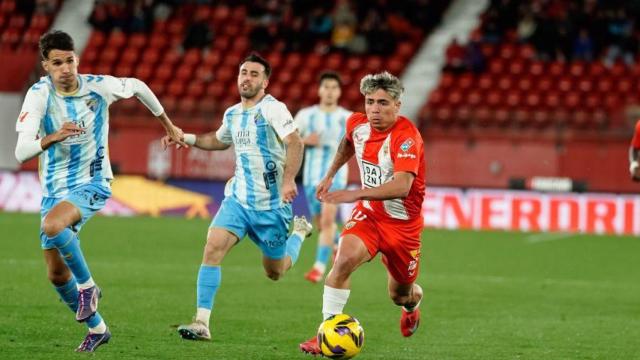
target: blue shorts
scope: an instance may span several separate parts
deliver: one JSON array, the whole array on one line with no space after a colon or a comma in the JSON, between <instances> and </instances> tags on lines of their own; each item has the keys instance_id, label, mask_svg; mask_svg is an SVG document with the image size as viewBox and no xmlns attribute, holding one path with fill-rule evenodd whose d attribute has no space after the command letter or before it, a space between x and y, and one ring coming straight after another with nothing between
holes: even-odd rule
<instances>
[{"instance_id":1,"label":"blue shorts","mask_svg":"<svg viewBox=\"0 0 640 360\"><path fill-rule=\"evenodd\" d=\"M41 204L41 223L51 209L61 201L66 201L74 205L80 211L81 217L80 221L72 226L71 229L76 232L80 231L81 227L85 223L94 215L105 206L107 199L111 196L111 192L110 188L99 184L88 183L77 187L71 191L64 197L57 198L51 197L43 197ZM45 250L54 248L56 247L48 242L48 238L40 228L41 247Z\"/></svg>"},{"instance_id":2,"label":"blue shorts","mask_svg":"<svg viewBox=\"0 0 640 360\"><path fill-rule=\"evenodd\" d=\"M316 186L305 185L304 188L305 195L307 202L308 208L312 219L319 215L320 215L322 206L321 202L317 200L316 195ZM346 188L346 184L341 184L334 182L331 187L330 191L344 190Z\"/></svg>"},{"instance_id":3,"label":"blue shorts","mask_svg":"<svg viewBox=\"0 0 640 360\"><path fill-rule=\"evenodd\" d=\"M289 225L292 220L292 210L290 204L278 209L268 210L250 210L245 208L234 199L230 197L225 197L219 210L212 221L210 227L222 228L234 234L241 240L247 235L261 250L264 256L276 260L281 259L285 256L286 246L289 230Z\"/></svg>"}]
</instances>

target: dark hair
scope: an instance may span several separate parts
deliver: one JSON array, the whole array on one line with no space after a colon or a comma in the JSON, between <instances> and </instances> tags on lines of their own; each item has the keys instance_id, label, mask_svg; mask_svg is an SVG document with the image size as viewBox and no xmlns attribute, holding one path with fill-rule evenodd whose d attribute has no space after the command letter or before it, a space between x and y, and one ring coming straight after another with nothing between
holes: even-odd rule
<instances>
[{"instance_id":1,"label":"dark hair","mask_svg":"<svg viewBox=\"0 0 640 360\"><path fill-rule=\"evenodd\" d=\"M318 84L321 85L324 80L334 80L338 82L339 86L343 86L342 81L340 76L337 72L331 71L325 71L320 74Z\"/></svg>"},{"instance_id":2,"label":"dark hair","mask_svg":"<svg viewBox=\"0 0 640 360\"><path fill-rule=\"evenodd\" d=\"M271 67L268 61L256 53L251 53L251 54L241 61L240 66L239 64L240 68L244 63L249 62L255 62L260 64L264 66L265 70L265 74L268 79L271 73Z\"/></svg>"},{"instance_id":3,"label":"dark hair","mask_svg":"<svg viewBox=\"0 0 640 360\"><path fill-rule=\"evenodd\" d=\"M74 51L74 44L73 40L70 35L62 31L58 30L53 30L42 35L39 40L39 46L40 54L43 60L48 59L49 52L54 49L66 51Z\"/></svg>"}]
</instances>

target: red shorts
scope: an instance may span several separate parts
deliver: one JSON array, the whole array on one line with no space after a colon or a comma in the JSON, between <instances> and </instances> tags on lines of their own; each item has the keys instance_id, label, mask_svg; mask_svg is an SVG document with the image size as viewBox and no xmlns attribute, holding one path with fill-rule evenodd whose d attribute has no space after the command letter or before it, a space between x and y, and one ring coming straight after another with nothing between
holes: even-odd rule
<instances>
[{"instance_id":1,"label":"red shorts","mask_svg":"<svg viewBox=\"0 0 640 360\"><path fill-rule=\"evenodd\" d=\"M374 218L371 211L358 204L354 209L349 220L345 224L341 236L354 235L361 239L367 248L372 258L379 252L382 253L382 261L390 274L396 281L402 284L409 284L415 281L419 272L419 264L421 241L421 235L424 225L423 217L405 221L385 218Z\"/></svg>"}]
</instances>

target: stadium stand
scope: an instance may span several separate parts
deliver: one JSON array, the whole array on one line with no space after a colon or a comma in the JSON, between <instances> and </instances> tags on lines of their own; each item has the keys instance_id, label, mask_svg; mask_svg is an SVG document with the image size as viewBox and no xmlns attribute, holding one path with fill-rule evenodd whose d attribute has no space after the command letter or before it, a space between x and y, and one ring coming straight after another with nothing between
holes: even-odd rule
<instances>
[{"instance_id":1,"label":"stadium stand","mask_svg":"<svg viewBox=\"0 0 640 360\"><path fill-rule=\"evenodd\" d=\"M342 103L347 108L362 109L362 99L358 89L358 80L367 73L385 69L400 75L428 31L435 27L448 1L431 1L432 12L412 11L421 1L410 1L400 6L381 1L372 3L336 1L313 5L309 2L293 1L274 9L270 1L221 3L213 6L190 3L173 6L161 1L140 7L107 1L97 4L90 20L94 27L88 46L82 54L80 73L112 73L118 76L134 76L148 82L167 110L182 126L215 128L224 109L238 101L235 82L238 62L252 49L256 49L271 62L274 69L268 92L286 103L293 113L317 100L315 86L318 74L324 70L340 70L345 84ZM134 119L145 110L133 100L114 106L113 115L115 126L137 126ZM193 20L210 29L213 40L208 46L184 48L184 41ZM134 13L148 14L139 18L140 26L134 27L116 19L130 19ZM367 41L367 37L387 40L383 41ZM295 39L304 39L304 43L296 43Z\"/></svg>"},{"instance_id":2,"label":"stadium stand","mask_svg":"<svg viewBox=\"0 0 640 360\"><path fill-rule=\"evenodd\" d=\"M638 33L634 25L639 13L636 2L608 1L505 1L494 1L484 15L482 25L472 36L468 44L452 43L447 52L448 64L438 87L430 96L422 109L420 117L423 129L482 128L488 130L528 129L555 132L570 131L574 133L614 133L624 127L624 108L639 103L638 93L640 66L637 61Z\"/></svg>"}]
</instances>

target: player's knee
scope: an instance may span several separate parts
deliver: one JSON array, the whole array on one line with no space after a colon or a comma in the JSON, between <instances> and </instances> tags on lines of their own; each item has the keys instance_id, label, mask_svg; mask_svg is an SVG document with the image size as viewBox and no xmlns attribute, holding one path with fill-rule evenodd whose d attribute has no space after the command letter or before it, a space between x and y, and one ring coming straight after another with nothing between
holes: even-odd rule
<instances>
[{"instance_id":1,"label":"player's knee","mask_svg":"<svg viewBox=\"0 0 640 360\"><path fill-rule=\"evenodd\" d=\"M285 272L281 270L267 269L266 272L267 277L272 280L275 281L276 281L283 277L284 273Z\"/></svg>"},{"instance_id":2,"label":"player's knee","mask_svg":"<svg viewBox=\"0 0 640 360\"><path fill-rule=\"evenodd\" d=\"M409 302L410 298L409 294L402 294L395 292L390 292L390 297L395 304L399 306L401 306L405 305Z\"/></svg>"},{"instance_id":3,"label":"player's knee","mask_svg":"<svg viewBox=\"0 0 640 360\"><path fill-rule=\"evenodd\" d=\"M217 262L221 261L224 256L225 250L224 245L218 242L208 240L205 246L204 253L205 251L205 256L207 260Z\"/></svg>"},{"instance_id":4,"label":"player's knee","mask_svg":"<svg viewBox=\"0 0 640 360\"><path fill-rule=\"evenodd\" d=\"M58 220L54 218L45 217L45 218L42 224L42 229L45 235L49 237L53 237L57 235L65 229L66 225L63 221Z\"/></svg>"}]
</instances>

